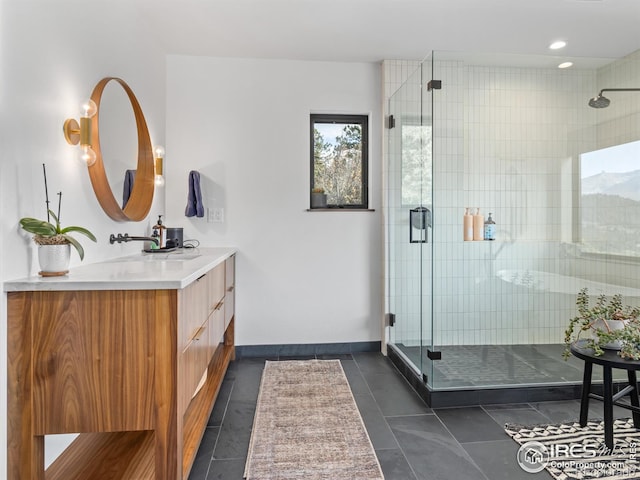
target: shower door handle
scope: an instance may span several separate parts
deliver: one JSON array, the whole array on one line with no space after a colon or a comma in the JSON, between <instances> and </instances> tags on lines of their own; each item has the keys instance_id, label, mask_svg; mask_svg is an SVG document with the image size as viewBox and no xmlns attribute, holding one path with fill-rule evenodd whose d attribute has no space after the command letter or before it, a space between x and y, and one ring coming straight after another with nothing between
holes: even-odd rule
<instances>
[{"instance_id":1,"label":"shower door handle","mask_svg":"<svg viewBox=\"0 0 640 480\"><path fill-rule=\"evenodd\" d=\"M425 207L421 206L414 209L409 209L409 215L410 243L428 243L428 228L432 226L431 211ZM416 231L416 238L414 238L414 231Z\"/></svg>"}]
</instances>

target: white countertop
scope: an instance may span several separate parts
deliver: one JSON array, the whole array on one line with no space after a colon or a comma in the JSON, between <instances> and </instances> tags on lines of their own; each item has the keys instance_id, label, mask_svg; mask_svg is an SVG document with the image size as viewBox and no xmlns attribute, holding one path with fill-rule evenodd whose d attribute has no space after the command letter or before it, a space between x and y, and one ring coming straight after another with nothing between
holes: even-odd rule
<instances>
[{"instance_id":1,"label":"white countertop","mask_svg":"<svg viewBox=\"0 0 640 480\"><path fill-rule=\"evenodd\" d=\"M236 249L228 247L204 247L200 248L179 249L170 253L137 254L113 259L98 263L82 265L72 268L67 275L56 277L33 276L4 282L3 287L5 292L26 291L110 290L143 290L182 289L235 253Z\"/></svg>"}]
</instances>

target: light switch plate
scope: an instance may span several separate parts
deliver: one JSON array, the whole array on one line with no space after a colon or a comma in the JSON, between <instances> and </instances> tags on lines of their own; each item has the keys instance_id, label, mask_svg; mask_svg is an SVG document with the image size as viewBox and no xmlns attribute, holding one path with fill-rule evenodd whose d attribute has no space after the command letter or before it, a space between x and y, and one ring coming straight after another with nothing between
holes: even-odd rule
<instances>
[{"instance_id":1,"label":"light switch plate","mask_svg":"<svg viewBox=\"0 0 640 480\"><path fill-rule=\"evenodd\" d=\"M212 222L217 223L223 223L224 221L224 209L221 207L217 207L212 209L213 214L213 218Z\"/></svg>"}]
</instances>

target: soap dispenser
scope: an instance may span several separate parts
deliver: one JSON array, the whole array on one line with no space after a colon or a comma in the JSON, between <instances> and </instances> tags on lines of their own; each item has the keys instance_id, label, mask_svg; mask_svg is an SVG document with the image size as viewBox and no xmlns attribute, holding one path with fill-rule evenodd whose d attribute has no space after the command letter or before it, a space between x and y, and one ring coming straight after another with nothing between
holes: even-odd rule
<instances>
[{"instance_id":1,"label":"soap dispenser","mask_svg":"<svg viewBox=\"0 0 640 480\"><path fill-rule=\"evenodd\" d=\"M156 225L153 226L153 232L152 237L159 239L159 245L158 247L162 249L166 247L166 227L162 223L162 215L159 215Z\"/></svg>"},{"instance_id":2,"label":"soap dispenser","mask_svg":"<svg viewBox=\"0 0 640 480\"><path fill-rule=\"evenodd\" d=\"M476 212L473 216L473 241L480 241L484 239L484 216L480 212L480 208L476 208Z\"/></svg>"},{"instance_id":3,"label":"soap dispenser","mask_svg":"<svg viewBox=\"0 0 640 480\"><path fill-rule=\"evenodd\" d=\"M463 218L463 241L469 241L473 240L473 216L470 212L470 208L466 206L465 211Z\"/></svg>"},{"instance_id":4,"label":"soap dispenser","mask_svg":"<svg viewBox=\"0 0 640 480\"><path fill-rule=\"evenodd\" d=\"M488 219L485 221L484 226L484 240L491 240L489 241L495 240L495 235L496 225L493 219L492 218L492 213L488 213Z\"/></svg>"}]
</instances>

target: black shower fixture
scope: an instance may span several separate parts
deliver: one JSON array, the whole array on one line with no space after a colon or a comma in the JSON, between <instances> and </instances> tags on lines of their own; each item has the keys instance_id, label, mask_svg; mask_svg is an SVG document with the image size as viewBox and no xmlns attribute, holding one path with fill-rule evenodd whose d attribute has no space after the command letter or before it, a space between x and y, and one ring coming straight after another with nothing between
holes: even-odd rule
<instances>
[{"instance_id":1,"label":"black shower fixture","mask_svg":"<svg viewBox=\"0 0 640 480\"><path fill-rule=\"evenodd\" d=\"M640 91L640 88L614 88L610 89L602 89L596 97L590 99L588 103L590 107L597 108L605 108L609 106L610 100L602 95L604 91Z\"/></svg>"}]
</instances>

